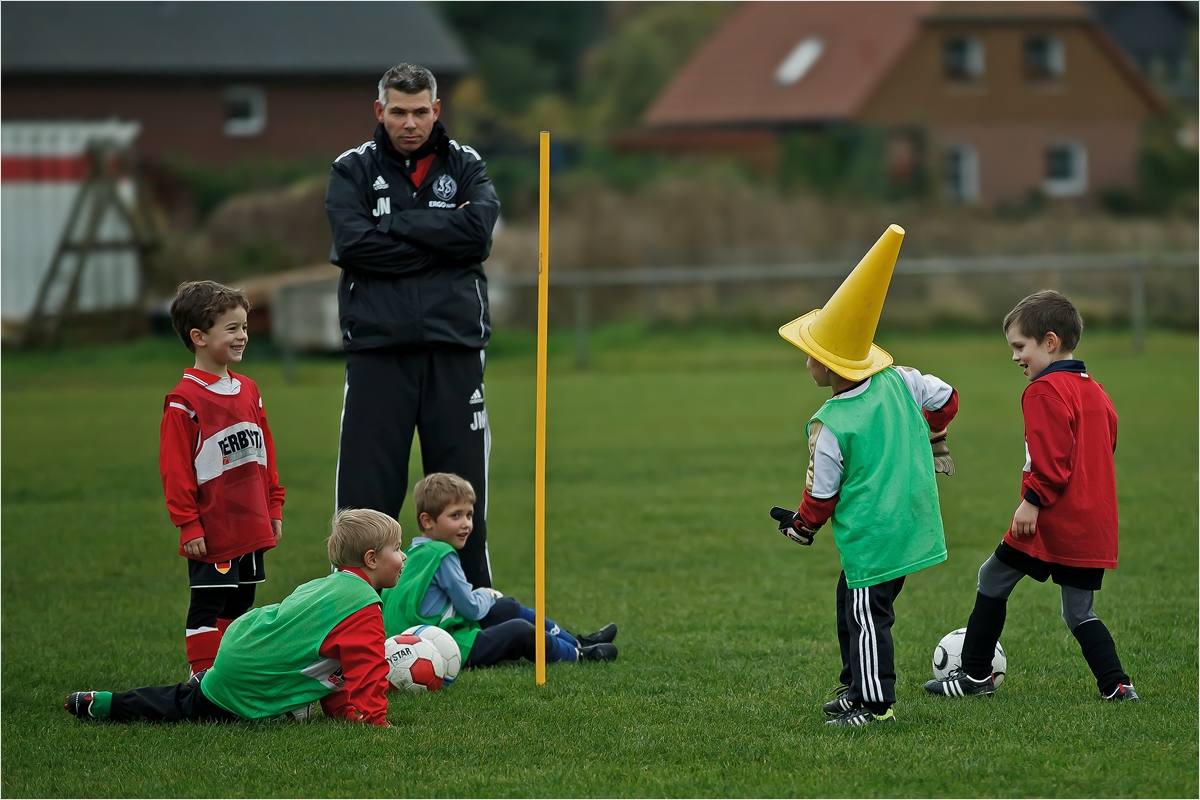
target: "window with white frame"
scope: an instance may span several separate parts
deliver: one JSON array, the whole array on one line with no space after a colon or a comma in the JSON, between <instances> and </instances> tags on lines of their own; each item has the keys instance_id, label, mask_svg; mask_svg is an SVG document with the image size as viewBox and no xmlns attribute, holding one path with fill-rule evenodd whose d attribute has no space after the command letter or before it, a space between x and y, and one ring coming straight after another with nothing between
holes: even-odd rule
<instances>
[{"instance_id":1,"label":"window with white frame","mask_svg":"<svg viewBox=\"0 0 1200 800\"><path fill-rule=\"evenodd\" d=\"M1048 145L1045 150L1045 174L1042 186L1043 192L1052 197L1066 197L1082 195L1086 192L1088 184L1087 169L1087 156L1085 147L1077 142L1056 142Z\"/></svg>"},{"instance_id":2,"label":"window with white frame","mask_svg":"<svg viewBox=\"0 0 1200 800\"><path fill-rule=\"evenodd\" d=\"M959 143L946 148L943 157L943 194L948 201L959 203L970 203L976 201L979 195L979 165L976 147L966 143Z\"/></svg>"},{"instance_id":3,"label":"window with white frame","mask_svg":"<svg viewBox=\"0 0 1200 800\"><path fill-rule=\"evenodd\" d=\"M224 92L224 120L223 131L227 136L236 137L256 136L264 130L267 120L266 97L265 91L259 86L231 86Z\"/></svg>"},{"instance_id":4,"label":"window with white frame","mask_svg":"<svg viewBox=\"0 0 1200 800\"><path fill-rule=\"evenodd\" d=\"M982 78L985 70L983 44L979 38L971 36L952 36L943 41L943 73L946 78L953 81L974 81Z\"/></svg>"},{"instance_id":5,"label":"window with white frame","mask_svg":"<svg viewBox=\"0 0 1200 800\"><path fill-rule=\"evenodd\" d=\"M1023 71L1027 81L1049 81L1061 78L1065 71L1065 53L1062 40L1056 36L1039 35L1029 37L1024 41L1023 56Z\"/></svg>"}]
</instances>

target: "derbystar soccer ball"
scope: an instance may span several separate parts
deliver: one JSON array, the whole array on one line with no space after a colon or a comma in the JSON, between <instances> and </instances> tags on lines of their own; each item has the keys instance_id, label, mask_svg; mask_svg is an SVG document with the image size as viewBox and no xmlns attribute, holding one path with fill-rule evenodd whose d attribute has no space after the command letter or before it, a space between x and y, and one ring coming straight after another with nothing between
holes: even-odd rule
<instances>
[{"instance_id":1,"label":"derbystar soccer ball","mask_svg":"<svg viewBox=\"0 0 1200 800\"><path fill-rule=\"evenodd\" d=\"M436 691L442 689L446 668L445 661L435 646L417 636L400 634L385 640L385 654L388 664L388 681L397 689L415 692Z\"/></svg>"},{"instance_id":2,"label":"derbystar soccer ball","mask_svg":"<svg viewBox=\"0 0 1200 800\"><path fill-rule=\"evenodd\" d=\"M414 635L433 644L438 650L446 662L444 681L445 685L453 684L461 668L461 652L457 643L450 633L439 627L430 625L420 625L411 627L402 633L409 635Z\"/></svg>"},{"instance_id":3,"label":"derbystar soccer ball","mask_svg":"<svg viewBox=\"0 0 1200 800\"><path fill-rule=\"evenodd\" d=\"M960 628L949 633L943 637L935 649L932 660L933 672L935 679L945 679L950 672L961 667L961 657L966 628ZM997 642L992 663L994 682L997 687L1003 682L1007 668L1007 659L1001 644Z\"/></svg>"}]
</instances>

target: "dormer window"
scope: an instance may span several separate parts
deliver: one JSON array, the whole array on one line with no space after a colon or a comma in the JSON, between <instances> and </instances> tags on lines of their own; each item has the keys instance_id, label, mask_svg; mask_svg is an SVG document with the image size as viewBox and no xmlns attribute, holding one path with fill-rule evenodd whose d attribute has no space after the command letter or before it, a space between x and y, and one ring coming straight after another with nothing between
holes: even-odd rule
<instances>
[{"instance_id":1,"label":"dormer window","mask_svg":"<svg viewBox=\"0 0 1200 800\"><path fill-rule=\"evenodd\" d=\"M262 88L255 86L231 86L224 92L224 120L223 131L227 136L236 137L256 136L264 130L266 123L266 95Z\"/></svg>"},{"instance_id":2,"label":"dormer window","mask_svg":"<svg viewBox=\"0 0 1200 800\"><path fill-rule=\"evenodd\" d=\"M946 39L943 44L943 71L946 78L952 81L967 82L981 79L984 74L984 55L983 44L978 38L969 36L954 36Z\"/></svg>"},{"instance_id":3,"label":"dormer window","mask_svg":"<svg viewBox=\"0 0 1200 800\"><path fill-rule=\"evenodd\" d=\"M1025 79L1031 81L1049 81L1061 78L1065 71L1065 56L1062 41L1058 37L1042 35L1029 37L1025 41L1023 51L1023 71Z\"/></svg>"},{"instance_id":4,"label":"dormer window","mask_svg":"<svg viewBox=\"0 0 1200 800\"><path fill-rule=\"evenodd\" d=\"M780 64L775 74L775 83L782 87L793 85L803 78L811 69L823 53L824 47L823 40L819 37L811 36L800 41Z\"/></svg>"}]
</instances>

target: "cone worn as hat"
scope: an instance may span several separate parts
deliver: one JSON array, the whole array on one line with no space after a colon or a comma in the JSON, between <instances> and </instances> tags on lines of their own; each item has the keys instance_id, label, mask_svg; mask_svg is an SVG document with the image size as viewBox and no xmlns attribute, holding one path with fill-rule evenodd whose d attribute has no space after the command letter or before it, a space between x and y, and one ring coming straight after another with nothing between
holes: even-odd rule
<instances>
[{"instance_id":1,"label":"cone worn as hat","mask_svg":"<svg viewBox=\"0 0 1200 800\"><path fill-rule=\"evenodd\" d=\"M892 356L872 344L905 231L893 223L880 237L822 309L815 310L781 327L778 331L782 337L823 364L835 373L849 380L860 381L893 364Z\"/></svg>"}]
</instances>

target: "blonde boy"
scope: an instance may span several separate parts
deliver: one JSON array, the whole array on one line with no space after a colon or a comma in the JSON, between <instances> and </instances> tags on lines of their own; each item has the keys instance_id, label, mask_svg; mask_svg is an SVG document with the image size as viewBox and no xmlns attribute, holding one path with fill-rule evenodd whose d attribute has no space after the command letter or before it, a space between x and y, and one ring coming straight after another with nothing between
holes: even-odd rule
<instances>
[{"instance_id":1,"label":"blonde boy","mask_svg":"<svg viewBox=\"0 0 1200 800\"><path fill-rule=\"evenodd\" d=\"M327 716L386 727L388 681L379 593L396 585L404 565L399 524L387 515L371 510L348 509L338 512L332 520L327 554L336 571L300 586L279 604L254 609L229 625L214 665L182 684L142 688L122 693L97 691L75 692L68 696L64 708L81 719L107 719L115 722L158 721L262 720L284 717L306 718L314 702L319 701Z\"/></svg>"}]
</instances>

